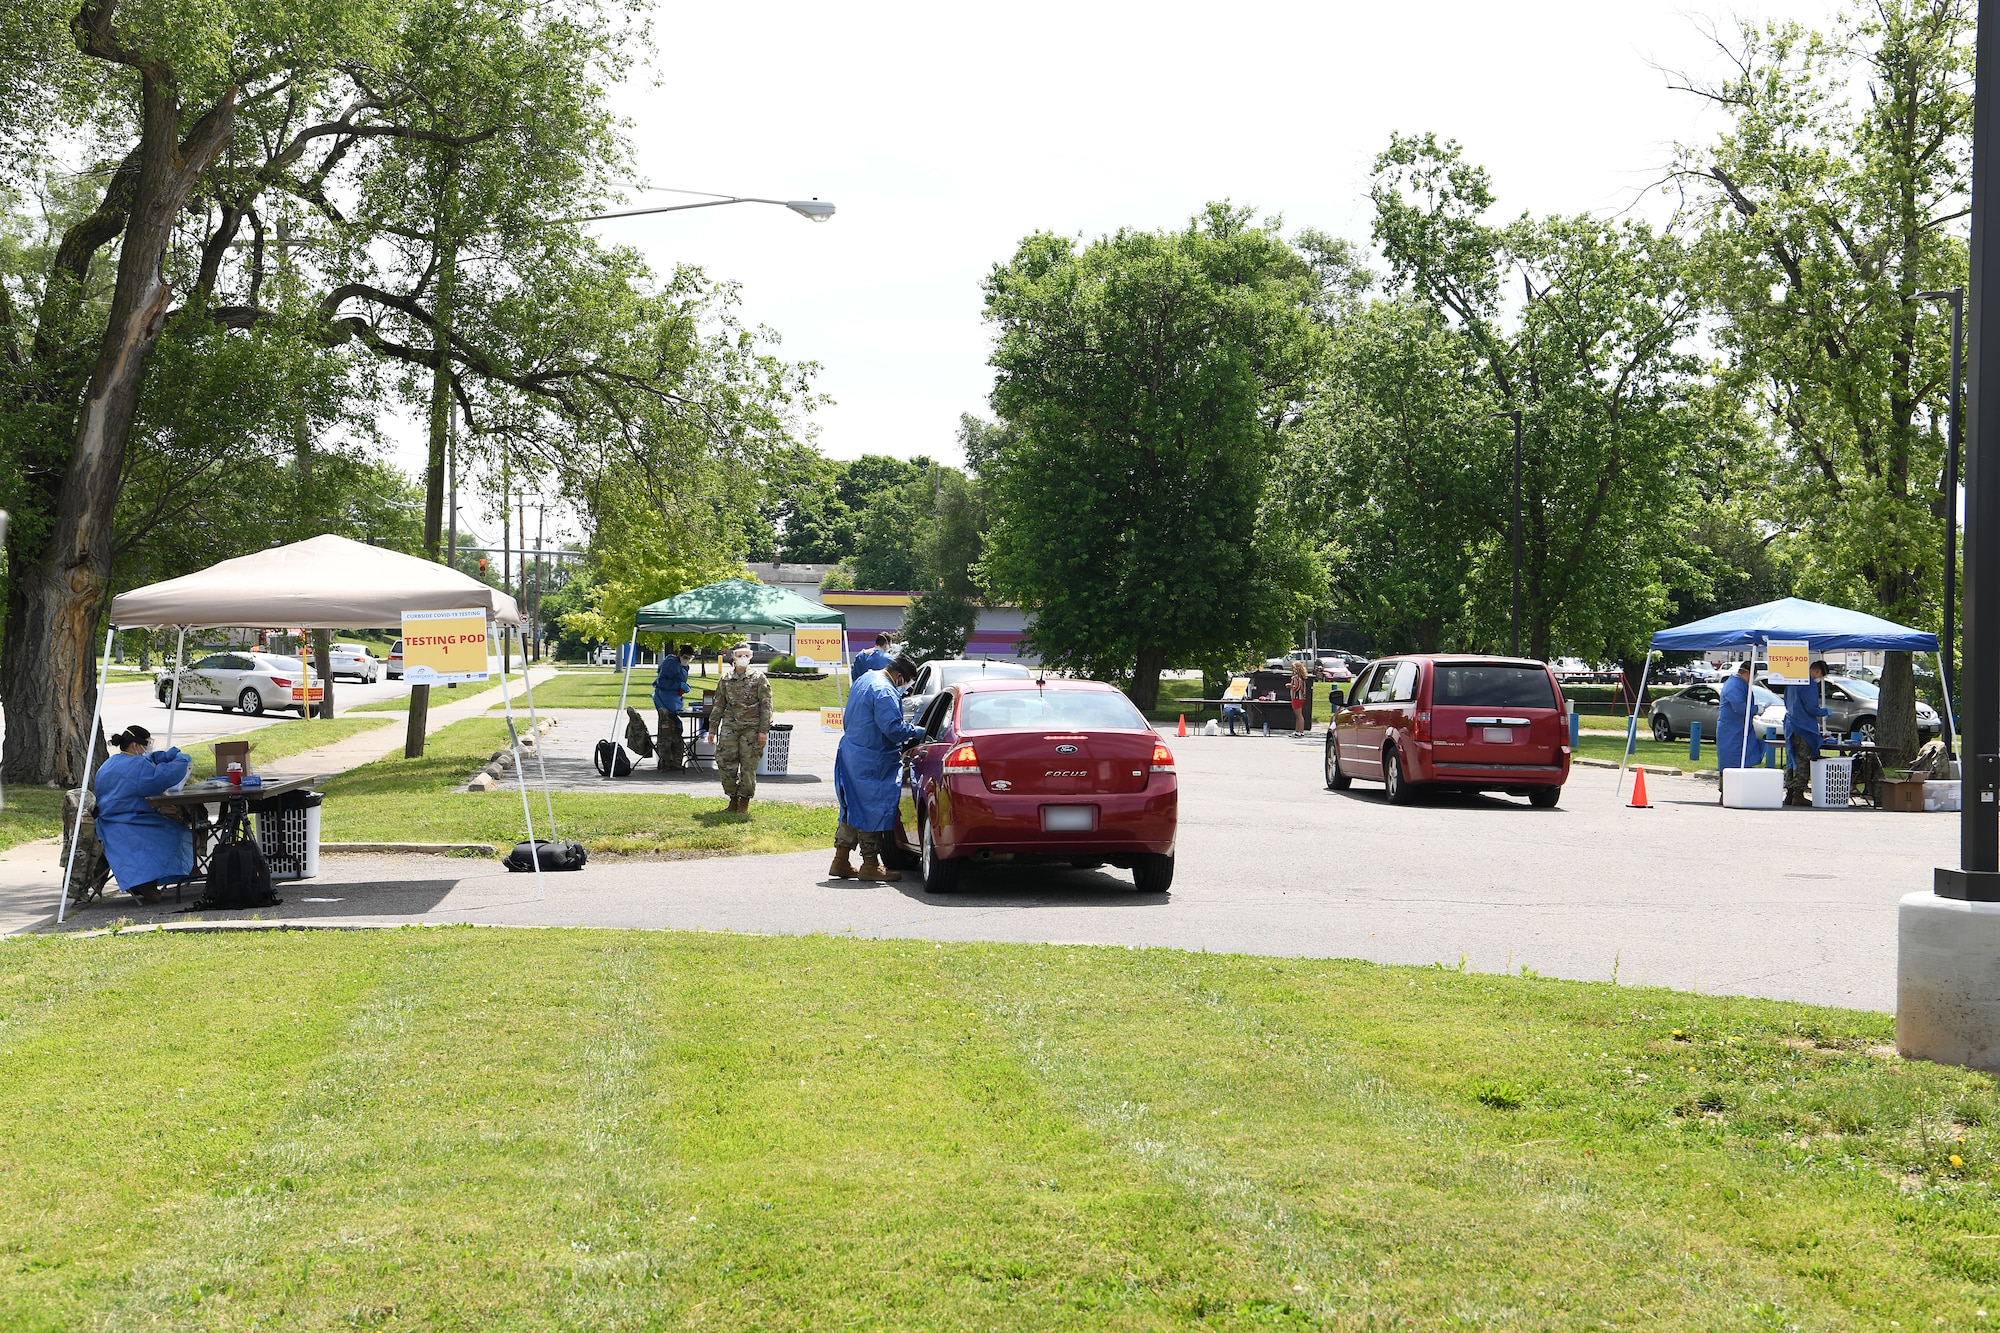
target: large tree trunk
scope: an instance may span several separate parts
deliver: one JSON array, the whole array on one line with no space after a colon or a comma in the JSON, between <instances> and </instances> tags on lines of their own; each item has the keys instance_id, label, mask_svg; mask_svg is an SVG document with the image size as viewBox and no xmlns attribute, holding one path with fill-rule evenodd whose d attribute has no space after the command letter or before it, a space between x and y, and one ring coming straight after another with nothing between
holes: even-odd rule
<instances>
[{"instance_id":1,"label":"large tree trunk","mask_svg":"<svg viewBox=\"0 0 2000 1333\"><path fill-rule=\"evenodd\" d=\"M1160 674L1164 667L1165 650L1158 647L1142 647L1138 652L1129 693L1130 698L1142 712L1149 713L1157 706L1160 686Z\"/></svg>"},{"instance_id":2,"label":"large tree trunk","mask_svg":"<svg viewBox=\"0 0 2000 1333\"><path fill-rule=\"evenodd\" d=\"M1 772L6 781L75 784L86 775L81 749L93 705L95 634L106 606L112 557L112 526L130 428L149 359L160 337L171 299L162 268L175 221L202 172L234 131L234 92L198 119L184 141L179 134L179 107L170 72L141 63L142 140L106 326L87 388L78 407L72 446L41 541L17 528L26 541L10 550L15 576L10 589L8 631L0 661L0 696L6 700L9 727ZM121 63L135 63L110 30L110 12L88 7L78 21L80 43L88 53Z\"/></svg>"},{"instance_id":3,"label":"large tree trunk","mask_svg":"<svg viewBox=\"0 0 2000 1333\"><path fill-rule=\"evenodd\" d=\"M1885 652L1875 739L1883 749L1882 760L1886 767L1906 767L1919 749L1919 737L1916 723L1913 661L1911 652Z\"/></svg>"}]
</instances>

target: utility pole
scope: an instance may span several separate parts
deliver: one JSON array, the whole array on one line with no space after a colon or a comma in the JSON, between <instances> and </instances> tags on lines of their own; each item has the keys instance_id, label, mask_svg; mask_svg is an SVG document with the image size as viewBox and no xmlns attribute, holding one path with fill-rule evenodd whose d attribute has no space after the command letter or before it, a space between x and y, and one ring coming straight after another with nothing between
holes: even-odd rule
<instances>
[{"instance_id":1,"label":"utility pole","mask_svg":"<svg viewBox=\"0 0 2000 1333\"><path fill-rule=\"evenodd\" d=\"M1943 575L1942 632L1939 659L1940 679L1945 696L1944 735L1948 756L1955 757L1957 748L1953 712L1958 695L1952 683L1955 644L1958 501L1961 444L1964 287L1956 287L1946 290L1919 292L1909 300L1946 300L1951 308L1950 390L1947 438L1947 461L1942 485L1946 510L1945 560Z\"/></svg>"},{"instance_id":2,"label":"utility pole","mask_svg":"<svg viewBox=\"0 0 2000 1333\"><path fill-rule=\"evenodd\" d=\"M1511 532L1512 566L1511 656L1520 657L1521 581L1521 535L1523 428L1523 413L1519 408L1490 414L1496 418L1509 418L1513 427L1512 510Z\"/></svg>"}]
</instances>

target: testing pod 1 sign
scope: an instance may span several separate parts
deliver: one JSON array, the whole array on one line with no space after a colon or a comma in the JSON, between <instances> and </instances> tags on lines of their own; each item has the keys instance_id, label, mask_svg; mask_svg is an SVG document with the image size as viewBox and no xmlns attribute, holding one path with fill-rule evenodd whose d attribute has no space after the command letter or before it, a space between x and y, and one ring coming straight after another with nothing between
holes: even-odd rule
<instances>
[{"instance_id":1,"label":"testing pod 1 sign","mask_svg":"<svg viewBox=\"0 0 2000 1333\"><path fill-rule=\"evenodd\" d=\"M489 680L488 643L486 613L481 608L463 610L423 611L405 612L402 617L403 655L403 679L410 684L446 684Z\"/></svg>"}]
</instances>

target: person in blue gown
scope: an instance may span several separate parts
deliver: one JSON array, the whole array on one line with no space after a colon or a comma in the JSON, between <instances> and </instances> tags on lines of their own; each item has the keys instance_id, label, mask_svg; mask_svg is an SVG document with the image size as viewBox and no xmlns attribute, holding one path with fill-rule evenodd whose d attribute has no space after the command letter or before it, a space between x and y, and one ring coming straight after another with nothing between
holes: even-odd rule
<instances>
[{"instance_id":1,"label":"person in blue gown","mask_svg":"<svg viewBox=\"0 0 2000 1333\"><path fill-rule=\"evenodd\" d=\"M158 884L187 877L193 870L192 829L154 809L145 798L164 793L186 780L193 759L176 748L151 753L151 735L144 727L133 726L113 737L110 744L116 751L99 766L94 779L96 831L113 874L126 892L149 904L159 901Z\"/></svg>"},{"instance_id":2,"label":"person in blue gown","mask_svg":"<svg viewBox=\"0 0 2000 1333\"><path fill-rule=\"evenodd\" d=\"M863 674L851 687L843 717L843 730L836 757L833 779L839 814L834 860L829 873L834 877L886 881L898 881L901 875L880 865L879 855L884 837L895 828L899 800L902 750L922 737L922 731L904 719L900 692L916 677L916 664L906 655L897 655L886 667ZM862 856L861 869L855 871L848 856L858 845Z\"/></svg>"},{"instance_id":3,"label":"person in blue gown","mask_svg":"<svg viewBox=\"0 0 2000 1333\"><path fill-rule=\"evenodd\" d=\"M850 665L851 680L857 682L870 671L885 670L893 660L888 650L894 641L892 635L885 631L877 635L873 649L856 655Z\"/></svg>"},{"instance_id":4,"label":"person in blue gown","mask_svg":"<svg viewBox=\"0 0 2000 1333\"><path fill-rule=\"evenodd\" d=\"M1754 722L1750 722L1748 741L1746 746L1746 720L1755 712L1751 675L1751 664L1746 660L1722 686L1716 738L1719 769L1759 766L1763 761L1764 743L1757 734Z\"/></svg>"},{"instance_id":5,"label":"person in blue gown","mask_svg":"<svg viewBox=\"0 0 2000 1333\"><path fill-rule=\"evenodd\" d=\"M1786 805L1810 806L1811 763L1821 757L1821 723L1832 711L1821 703L1822 687L1820 683L1828 672L1825 661L1814 661L1809 668L1810 684L1787 686L1784 691L1785 705L1784 725L1787 757Z\"/></svg>"}]
</instances>

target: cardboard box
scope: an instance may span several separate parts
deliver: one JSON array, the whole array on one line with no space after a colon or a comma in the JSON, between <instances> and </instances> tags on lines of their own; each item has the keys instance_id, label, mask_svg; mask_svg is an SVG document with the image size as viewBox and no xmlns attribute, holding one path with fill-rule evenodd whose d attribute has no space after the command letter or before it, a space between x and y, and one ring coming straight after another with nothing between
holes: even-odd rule
<instances>
[{"instance_id":1,"label":"cardboard box","mask_svg":"<svg viewBox=\"0 0 2000 1333\"><path fill-rule=\"evenodd\" d=\"M215 758L214 777L227 777L229 763L233 760L241 764L243 773L246 777L255 771L250 754L254 743L249 741L224 741L211 743Z\"/></svg>"},{"instance_id":2,"label":"cardboard box","mask_svg":"<svg viewBox=\"0 0 2000 1333\"><path fill-rule=\"evenodd\" d=\"M1908 812L1922 812L1924 808L1924 795L1925 779L1921 777L1901 778L1885 778L1880 781L1880 807L1885 811Z\"/></svg>"}]
</instances>

